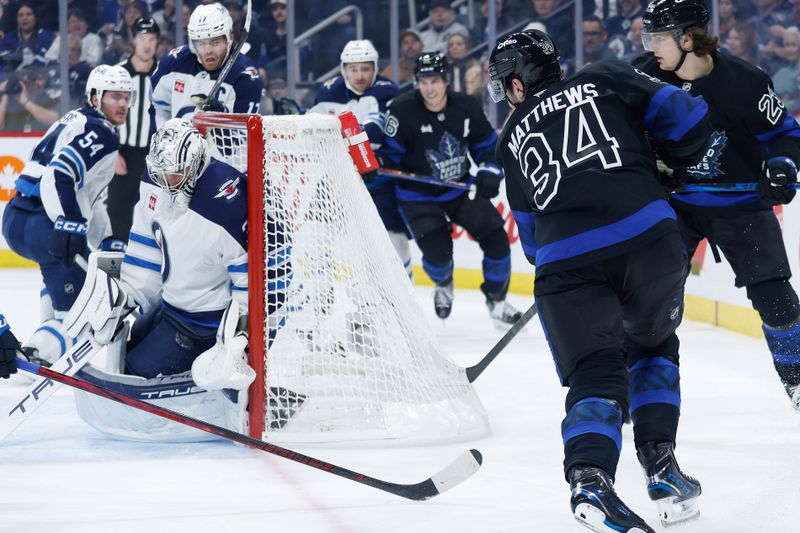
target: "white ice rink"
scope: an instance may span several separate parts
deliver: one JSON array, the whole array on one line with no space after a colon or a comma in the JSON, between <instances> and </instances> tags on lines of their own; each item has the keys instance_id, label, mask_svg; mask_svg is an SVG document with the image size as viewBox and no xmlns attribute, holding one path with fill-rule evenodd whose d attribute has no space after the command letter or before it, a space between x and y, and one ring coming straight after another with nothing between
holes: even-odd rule
<instances>
[{"instance_id":1,"label":"white ice rink","mask_svg":"<svg viewBox=\"0 0 800 533\"><path fill-rule=\"evenodd\" d=\"M76 415L70 390L64 388L0 445L0 531L19 533L66 532L139 532L402 533L580 532L568 508L569 490L563 479L560 429L564 397L537 319L532 327L520 334L475 384L490 417L492 435L474 442L428 447L377 449L296 448L303 453L386 480L409 483L427 478L471 446L483 452L484 465L473 477L451 491L426 502L411 502L266 453L243 448L224 441L200 444L150 444L112 440L85 425ZM683 408L677 451L682 468L703 483L700 520L671 531L683 533L800 533L800 416L793 413L775 374L765 342L695 323L681 326ZM440 343L457 363L468 366L478 361L501 335L491 325L479 292L459 291L450 320L435 327ZM37 326L39 274L33 270L0 270L0 308L22 340ZM655 506L648 500L627 425L617 483L619 495L660 532ZM0 383L0 401L7 403L23 386L16 380ZM426 314L434 320L429 288L417 289ZM512 295L510 300L523 310L531 303L527 298Z\"/></svg>"}]
</instances>

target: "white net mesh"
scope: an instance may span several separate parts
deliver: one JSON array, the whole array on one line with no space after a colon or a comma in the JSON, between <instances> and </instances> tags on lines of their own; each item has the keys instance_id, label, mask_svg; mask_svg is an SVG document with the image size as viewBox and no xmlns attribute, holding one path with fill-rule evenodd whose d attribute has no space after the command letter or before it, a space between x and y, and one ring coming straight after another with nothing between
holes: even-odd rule
<instances>
[{"instance_id":1,"label":"white net mesh","mask_svg":"<svg viewBox=\"0 0 800 533\"><path fill-rule=\"evenodd\" d=\"M383 439L410 441L435 441L479 436L488 430L487 415L462 370L440 351L416 301L414 290L393 248L372 201L349 156L336 117L313 115L263 118L265 185L262 192L266 217L276 224L265 224L265 241L290 244L291 279L283 308L268 318L263 331L272 328L272 340L265 360L267 402L264 439L276 441L313 442ZM284 274L269 253L263 267L267 282ZM258 194L258 188L250 182L249 194ZM231 161L242 169L243 162Z\"/></svg>"}]
</instances>

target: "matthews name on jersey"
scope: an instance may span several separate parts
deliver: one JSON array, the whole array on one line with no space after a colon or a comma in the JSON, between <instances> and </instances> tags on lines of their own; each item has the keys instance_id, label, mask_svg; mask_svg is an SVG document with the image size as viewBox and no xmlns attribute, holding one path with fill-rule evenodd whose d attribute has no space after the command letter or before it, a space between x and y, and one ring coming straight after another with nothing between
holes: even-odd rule
<instances>
[{"instance_id":1,"label":"matthews name on jersey","mask_svg":"<svg viewBox=\"0 0 800 533\"><path fill-rule=\"evenodd\" d=\"M404 171L431 177L447 182L472 183L474 177L470 172L472 162L483 168L502 173L495 161L496 133L487 120L480 105L473 97L460 93L448 91L446 108L439 113L426 110L419 90L399 96L390 102L385 125L385 148L384 153L394 166L399 167ZM397 199L406 202L442 202L451 200L464 193L461 189L445 188L414 182L397 180Z\"/></svg>"},{"instance_id":2,"label":"matthews name on jersey","mask_svg":"<svg viewBox=\"0 0 800 533\"><path fill-rule=\"evenodd\" d=\"M15 183L16 190L25 197L40 197L48 217L54 221L61 215L70 220L91 219L92 209L102 207L101 198L111 180L119 146L119 141L115 128L97 110L87 107L68 112L49 128L42 139L36 144L27 163Z\"/></svg>"},{"instance_id":3,"label":"matthews name on jersey","mask_svg":"<svg viewBox=\"0 0 800 533\"><path fill-rule=\"evenodd\" d=\"M528 98L514 112L505 126L498 144L498 153L506 173L508 197L526 257L536 265L537 275L576 267L624 252L642 243L677 229L675 213L667 201L666 191L657 180L655 149L662 160L673 166L686 166L700 160L708 143L708 107L704 101L634 70L631 66L619 60L591 64L572 77L550 85L542 91ZM650 136L650 143L642 136L638 125L643 123ZM534 223L548 216L548 224Z\"/></svg>"},{"instance_id":4,"label":"matthews name on jersey","mask_svg":"<svg viewBox=\"0 0 800 533\"><path fill-rule=\"evenodd\" d=\"M189 122L197 109L197 105L191 99L192 95L208 95L223 68L210 73L201 66L195 55L186 45L172 50L161 58L151 78L152 89L151 126L153 130L160 127L170 118L183 118ZM235 61L220 87L216 97L225 108L226 112L239 113L257 113L263 88L257 70L248 56L240 55Z\"/></svg>"},{"instance_id":5,"label":"matthews name on jersey","mask_svg":"<svg viewBox=\"0 0 800 533\"><path fill-rule=\"evenodd\" d=\"M128 247L123 263L122 279L138 304L144 305L146 311L156 304L160 293L164 311L191 327L216 328L232 296L236 299L243 314L247 312L248 265L247 250L247 187L245 176L227 164L212 158L198 179L188 207L179 205L175 197L154 183L146 171L143 176ZM288 267L288 250L281 243L269 242L267 251L270 264L285 265L285 269L276 268L274 278L268 279L268 311L272 311L283 302L290 275ZM270 231L271 236L282 232Z\"/></svg>"},{"instance_id":6,"label":"matthews name on jersey","mask_svg":"<svg viewBox=\"0 0 800 533\"><path fill-rule=\"evenodd\" d=\"M788 157L793 161L800 161L800 127L773 90L772 82L767 74L749 63L727 53L713 53L714 68L709 75L690 82L682 80L674 73L661 70L653 53L647 53L634 62L635 66L650 75L688 91L694 95L702 94L710 107L713 130L708 151L700 163L688 169L690 182L718 181L755 183L764 176L764 161L776 157ZM758 209L771 209L772 204L756 192L682 193L673 195L673 200L690 209L694 206L708 208L751 210Z\"/></svg>"}]
</instances>

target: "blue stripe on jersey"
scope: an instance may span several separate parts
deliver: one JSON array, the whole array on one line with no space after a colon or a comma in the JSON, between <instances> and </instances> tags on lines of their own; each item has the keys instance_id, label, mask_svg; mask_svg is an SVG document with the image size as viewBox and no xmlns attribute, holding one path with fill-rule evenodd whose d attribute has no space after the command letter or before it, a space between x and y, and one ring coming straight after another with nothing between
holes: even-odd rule
<instances>
[{"instance_id":1,"label":"blue stripe on jersey","mask_svg":"<svg viewBox=\"0 0 800 533\"><path fill-rule=\"evenodd\" d=\"M247 287L243 287L232 284L231 285L230 287L232 291L247 291L248 289Z\"/></svg>"},{"instance_id":2,"label":"blue stripe on jersey","mask_svg":"<svg viewBox=\"0 0 800 533\"><path fill-rule=\"evenodd\" d=\"M243 263L241 264L228 266L227 269L228 272L237 273L247 273L248 271L248 265L247 263Z\"/></svg>"},{"instance_id":3,"label":"blue stripe on jersey","mask_svg":"<svg viewBox=\"0 0 800 533\"><path fill-rule=\"evenodd\" d=\"M397 199L406 202L445 202L454 199L468 191L463 189L447 188L445 192L437 196L417 192L403 189L398 186L396 186ZM464 184L470 185L475 178L470 177Z\"/></svg>"},{"instance_id":4,"label":"blue stripe on jersey","mask_svg":"<svg viewBox=\"0 0 800 533\"><path fill-rule=\"evenodd\" d=\"M86 171L86 167L80 154L73 149L72 147L68 146L64 146L61 150L61 154L62 154L75 162L78 167L78 175L82 181Z\"/></svg>"},{"instance_id":5,"label":"blue stripe on jersey","mask_svg":"<svg viewBox=\"0 0 800 533\"><path fill-rule=\"evenodd\" d=\"M787 115L781 124L766 132L756 136L759 141L766 144L770 143L776 139L776 137L788 136L793 137L800 137L800 127L792 115L788 114Z\"/></svg>"},{"instance_id":6,"label":"blue stripe on jersey","mask_svg":"<svg viewBox=\"0 0 800 533\"><path fill-rule=\"evenodd\" d=\"M161 303L162 309L170 315L175 317L186 323L197 325L203 327L217 329L225 310L211 311L191 312L185 311L171 305L162 299Z\"/></svg>"},{"instance_id":7,"label":"blue stripe on jersey","mask_svg":"<svg viewBox=\"0 0 800 533\"><path fill-rule=\"evenodd\" d=\"M524 253L531 258L535 258L538 247L535 238L535 218L534 213L512 210L512 214L517 225L519 237Z\"/></svg>"},{"instance_id":8,"label":"blue stripe on jersey","mask_svg":"<svg viewBox=\"0 0 800 533\"><path fill-rule=\"evenodd\" d=\"M153 239L137 233L131 232L129 234L129 241L130 241L147 246L154 248L160 248L157 242Z\"/></svg>"},{"instance_id":9,"label":"blue stripe on jersey","mask_svg":"<svg viewBox=\"0 0 800 533\"><path fill-rule=\"evenodd\" d=\"M699 192L693 193L676 193L672 194L672 198L681 202L693 205L715 207L723 207L741 205L760 201L762 197L757 193L752 192L740 193L729 192L721 193Z\"/></svg>"},{"instance_id":10,"label":"blue stripe on jersey","mask_svg":"<svg viewBox=\"0 0 800 533\"><path fill-rule=\"evenodd\" d=\"M407 150L395 140L391 137L385 136L384 140L384 144L383 148L382 153L395 163L399 164L401 162L402 156Z\"/></svg>"},{"instance_id":11,"label":"blue stripe on jersey","mask_svg":"<svg viewBox=\"0 0 800 533\"><path fill-rule=\"evenodd\" d=\"M75 181L75 173L73 169L67 164L57 159L53 159L48 165L48 166L61 171L67 174L72 176L72 180Z\"/></svg>"},{"instance_id":12,"label":"blue stripe on jersey","mask_svg":"<svg viewBox=\"0 0 800 533\"><path fill-rule=\"evenodd\" d=\"M126 254L123 259L123 263L127 263L131 265L147 269L152 270L159 273L161 272L161 265L159 264L148 261Z\"/></svg>"},{"instance_id":13,"label":"blue stripe on jersey","mask_svg":"<svg viewBox=\"0 0 800 533\"><path fill-rule=\"evenodd\" d=\"M158 100L151 100L152 103L155 104L166 107L168 107L170 106L170 102Z\"/></svg>"},{"instance_id":14,"label":"blue stripe on jersey","mask_svg":"<svg viewBox=\"0 0 800 533\"><path fill-rule=\"evenodd\" d=\"M655 93L652 98L645 116L645 125L650 135L657 141L676 141L680 139L708 113L708 107L705 101L700 97L692 97L686 92L672 85L668 85Z\"/></svg>"},{"instance_id":15,"label":"blue stripe on jersey","mask_svg":"<svg viewBox=\"0 0 800 533\"><path fill-rule=\"evenodd\" d=\"M476 154L472 154L477 158L477 154L481 154L487 150L492 148L497 143L498 137L496 133L492 132L488 138L483 141L475 143L470 143L470 149Z\"/></svg>"},{"instance_id":16,"label":"blue stripe on jersey","mask_svg":"<svg viewBox=\"0 0 800 533\"><path fill-rule=\"evenodd\" d=\"M80 167L72 158L61 153L59 153L51 162L48 166L52 166L56 161L67 168L67 172L68 177L71 181L76 183L80 181Z\"/></svg>"},{"instance_id":17,"label":"blue stripe on jersey","mask_svg":"<svg viewBox=\"0 0 800 533\"><path fill-rule=\"evenodd\" d=\"M553 262L570 258L627 241L643 233L663 220L668 219L676 220L676 214L666 200L655 200L635 213L619 221L541 246L536 253L536 265L540 266Z\"/></svg>"},{"instance_id":18,"label":"blue stripe on jersey","mask_svg":"<svg viewBox=\"0 0 800 533\"><path fill-rule=\"evenodd\" d=\"M23 175L16 180L14 186L16 191L24 197L40 197L40 185L38 180L30 181L34 179Z\"/></svg>"}]
</instances>

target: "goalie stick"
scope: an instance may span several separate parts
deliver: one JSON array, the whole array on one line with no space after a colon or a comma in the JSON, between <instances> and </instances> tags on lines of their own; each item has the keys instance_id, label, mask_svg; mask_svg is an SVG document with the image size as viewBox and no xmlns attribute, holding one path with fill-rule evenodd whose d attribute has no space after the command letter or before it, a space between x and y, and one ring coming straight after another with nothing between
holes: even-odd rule
<instances>
[{"instance_id":1,"label":"goalie stick","mask_svg":"<svg viewBox=\"0 0 800 533\"><path fill-rule=\"evenodd\" d=\"M218 92L222 83L229 73L233 65L240 53L247 40L251 24L252 9L251 0L247 0L247 9L245 21L241 36L227 56L218 76L208 95L201 101L197 102L198 106L203 109L207 103L213 100Z\"/></svg>"},{"instance_id":2,"label":"goalie stick","mask_svg":"<svg viewBox=\"0 0 800 533\"><path fill-rule=\"evenodd\" d=\"M486 355L476 364L465 369L467 378L470 383L474 382L497 356L525 326L537 312L535 304L532 305L512 326Z\"/></svg>"},{"instance_id":3,"label":"goalie stick","mask_svg":"<svg viewBox=\"0 0 800 533\"><path fill-rule=\"evenodd\" d=\"M472 449L459 455L455 460L435 475L421 482L410 484L393 483L369 476L269 443L255 439L246 435L132 398L105 388L17 358L18 368L39 375L49 380L60 382L92 394L201 430L244 445L306 465L404 498L421 501L429 499L456 486L474 474L482 464L482 456L478 450Z\"/></svg>"},{"instance_id":4,"label":"goalie stick","mask_svg":"<svg viewBox=\"0 0 800 533\"><path fill-rule=\"evenodd\" d=\"M695 192L745 192L757 190L757 183L710 183L706 184L686 184L675 190L676 193ZM800 186L800 184L796 183L789 183L782 186L790 189L797 190Z\"/></svg>"},{"instance_id":5,"label":"goalie stick","mask_svg":"<svg viewBox=\"0 0 800 533\"><path fill-rule=\"evenodd\" d=\"M474 184L468 185L455 182L449 182L425 176L421 176L410 173L404 173L393 169L379 168L377 172L381 175L392 178L429 184L468 191L468 196L471 201L475 198L477 190Z\"/></svg>"}]
</instances>

